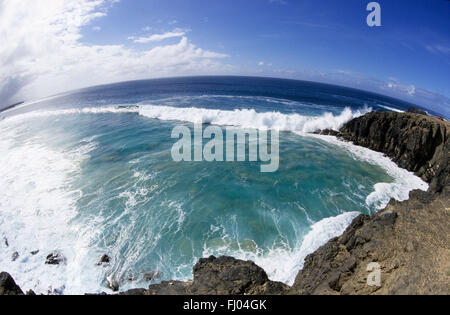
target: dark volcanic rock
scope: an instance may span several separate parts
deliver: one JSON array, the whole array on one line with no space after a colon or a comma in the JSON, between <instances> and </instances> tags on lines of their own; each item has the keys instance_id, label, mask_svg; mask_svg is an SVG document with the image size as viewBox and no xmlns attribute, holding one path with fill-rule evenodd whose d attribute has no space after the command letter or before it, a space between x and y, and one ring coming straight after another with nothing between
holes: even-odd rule
<instances>
[{"instance_id":1,"label":"dark volcanic rock","mask_svg":"<svg viewBox=\"0 0 450 315\"><path fill-rule=\"evenodd\" d=\"M433 195L422 191L413 191L408 201L403 202L391 201L387 208L372 217L362 215L356 218L343 235L330 241L315 252L306 258L304 268L297 276L292 289L292 294L450 294L450 279L445 275L450 266L448 258L450 254L450 230L447 225L450 220L450 214L446 206L450 204L450 199L448 195L440 194ZM372 262L378 263L381 268L381 287L372 287L365 283L368 275L367 266Z\"/></svg>"},{"instance_id":2,"label":"dark volcanic rock","mask_svg":"<svg viewBox=\"0 0 450 315\"><path fill-rule=\"evenodd\" d=\"M409 108L407 112L410 113L418 114L428 116L428 114L423 110L416 108L412 107L410 108Z\"/></svg>"},{"instance_id":3,"label":"dark volcanic rock","mask_svg":"<svg viewBox=\"0 0 450 315\"><path fill-rule=\"evenodd\" d=\"M330 129L326 129L324 130L320 130L315 132L315 134L323 135L338 136L340 135L340 132Z\"/></svg>"},{"instance_id":4,"label":"dark volcanic rock","mask_svg":"<svg viewBox=\"0 0 450 315\"><path fill-rule=\"evenodd\" d=\"M59 253L55 252L50 254L46 257L46 261L45 264L54 265L58 265L63 264L66 262L66 258Z\"/></svg>"},{"instance_id":5,"label":"dark volcanic rock","mask_svg":"<svg viewBox=\"0 0 450 315\"><path fill-rule=\"evenodd\" d=\"M106 279L108 287L109 288L114 292L118 292L120 287L119 281L114 277L112 276L110 276Z\"/></svg>"},{"instance_id":6,"label":"dark volcanic rock","mask_svg":"<svg viewBox=\"0 0 450 315\"><path fill-rule=\"evenodd\" d=\"M39 252L39 250L36 250L29 253L34 256L38 254Z\"/></svg>"},{"instance_id":7,"label":"dark volcanic rock","mask_svg":"<svg viewBox=\"0 0 450 315\"><path fill-rule=\"evenodd\" d=\"M278 282L274 282L269 280L264 270L252 262L239 260L229 257L223 257L217 258L212 256L206 259L202 259L194 266L194 280L186 282L174 281L166 281L159 284L151 285L148 290L134 290L123 293L124 294L161 295L240 295L246 294L261 295L267 295L284 294L288 293L290 288L286 285Z\"/></svg>"},{"instance_id":8,"label":"dark volcanic rock","mask_svg":"<svg viewBox=\"0 0 450 315\"><path fill-rule=\"evenodd\" d=\"M190 292L197 294L244 294L260 286L269 281L265 271L252 262L247 262L234 259L230 257L223 257L217 258L213 256L206 259L202 259L194 266L194 282Z\"/></svg>"},{"instance_id":9,"label":"dark volcanic rock","mask_svg":"<svg viewBox=\"0 0 450 315\"><path fill-rule=\"evenodd\" d=\"M11 258L13 262L17 260L19 257L20 256L18 252L15 252L13 253Z\"/></svg>"},{"instance_id":10,"label":"dark volcanic rock","mask_svg":"<svg viewBox=\"0 0 450 315\"><path fill-rule=\"evenodd\" d=\"M96 264L99 266L103 264L107 264L110 263L111 260L109 256L107 255L103 255L100 259L100 261Z\"/></svg>"},{"instance_id":11,"label":"dark volcanic rock","mask_svg":"<svg viewBox=\"0 0 450 315\"><path fill-rule=\"evenodd\" d=\"M292 289L292 294L449 294L450 282L448 275L444 276L450 268L450 243L449 214L448 207L450 203L449 182L449 149L450 127L449 123L429 116L419 110L410 110L410 113L373 112L349 122L340 131L339 138L350 141L357 145L363 146L384 153L400 166L414 172L430 184L429 192L417 191L411 192L410 199L404 202L391 201L387 207L372 217L361 215L355 219L342 236L331 240L315 252L306 258L303 270L299 272ZM381 267L382 287L372 287L365 283L368 275L367 266L376 261Z\"/></svg>"},{"instance_id":12,"label":"dark volcanic rock","mask_svg":"<svg viewBox=\"0 0 450 315\"><path fill-rule=\"evenodd\" d=\"M1 274L0 272L0 295L24 295L23 291L20 288L15 282L13 278L7 273L6 272L2 272Z\"/></svg>"},{"instance_id":13,"label":"dark volcanic rock","mask_svg":"<svg viewBox=\"0 0 450 315\"><path fill-rule=\"evenodd\" d=\"M401 167L413 172L430 184L430 193L439 193L448 188L448 181L450 170L449 161L450 139L450 123L432 117L411 113L377 112L373 112L348 122L340 131L340 138L350 141L357 145L363 146L384 153Z\"/></svg>"},{"instance_id":14,"label":"dark volcanic rock","mask_svg":"<svg viewBox=\"0 0 450 315\"><path fill-rule=\"evenodd\" d=\"M160 276L159 274L160 273L156 271L154 272L145 273L143 276L144 281L148 281L148 282L152 281Z\"/></svg>"}]
</instances>

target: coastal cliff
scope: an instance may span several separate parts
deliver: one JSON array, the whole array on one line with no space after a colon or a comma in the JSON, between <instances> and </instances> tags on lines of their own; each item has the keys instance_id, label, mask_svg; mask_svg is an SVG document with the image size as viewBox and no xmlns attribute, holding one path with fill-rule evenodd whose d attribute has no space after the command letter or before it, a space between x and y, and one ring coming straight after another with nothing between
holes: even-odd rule
<instances>
[{"instance_id":1,"label":"coastal cliff","mask_svg":"<svg viewBox=\"0 0 450 315\"><path fill-rule=\"evenodd\" d=\"M399 166L414 173L430 184L430 193L440 193L445 189L449 189L448 181L449 173L450 128L448 122L442 121L437 118L411 112L404 113L386 112L371 112L346 124L340 131L338 137L344 140L352 142L356 145L366 147L372 150L385 153L389 157Z\"/></svg>"},{"instance_id":2,"label":"coastal cliff","mask_svg":"<svg viewBox=\"0 0 450 315\"><path fill-rule=\"evenodd\" d=\"M449 177L450 123L412 111L406 113L382 112L372 112L349 122L338 132L324 131L320 134L331 134L343 140L384 153L401 167L413 172L431 185L428 192L416 191L410 192L410 199L403 202L391 201L386 208L372 217L361 215L355 219L342 236L333 239L305 259L304 267L297 276L291 292L295 294L450 294L450 210ZM380 265L381 273L381 286L367 286L368 266L374 262Z\"/></svg>"},{"instance_id":3,"label":"coastal cliff","mask_svg":"<svg viewBox=\"0 0 450 315\"><path fill-rule=\"evenodd\" d=\"M449 294L450 282L450 206L449 175L450 123L412 111L407 113L373 112L350 121L339 132L326 130L320 133L336 136L340 139L384 153L401 167L413 172L430 184L429 192L411 191L410 199L404 202L391 201L387 207L372 217L365 215L358 216L341 236L331 240L307 258L292 287L269 280L264 270L253 263L226 257L201 259L193 268L194 279L188 282L170 281L152 285L147 289L135 289L120 294L127 295L192 295L222 294L226 295L247 294L273 295L278 294ZM368 274L367 266L375 261L381 267L381 286L368 286L366 282ZM2 273L0 284L0 294L23 294L9 275Z\"/></svg>"}]
</instances>

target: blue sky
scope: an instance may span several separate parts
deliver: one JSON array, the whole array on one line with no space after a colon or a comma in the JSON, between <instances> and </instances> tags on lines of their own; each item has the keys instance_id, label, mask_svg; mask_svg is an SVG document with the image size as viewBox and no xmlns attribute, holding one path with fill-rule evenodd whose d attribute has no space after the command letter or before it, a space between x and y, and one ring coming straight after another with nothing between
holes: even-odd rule
<instances>
[{"instance_id":1,"label":"blue sky","mask_svg":"<svg viewBox=\"0 0 450 315\"><path fill-rule=\"evenodd\" d=\"M89 0L66 0L77 5L92 4L92 9L80 13L85 20L77 25L76 42L71 44L77 49L81 46L88 48L101 47L104 51L119 47L127 52L114 52L114 56L119 54L141 58L150 51L154 54L172 49L168 54L174 58L170 64L162 62L149 67L147 62L128 61L120 60L117 66L132 65L135 73L121 76L128 79L191 74L222 74L255 75L302 79L332 83L360 88L405 99L420 104L435 106L448 110L450 94L450 1L441 0L377 1L381 5L382 27L370 27L366 23L368 0L245 0L120 0L96 0L95 5ZM113 57L100 54L99 59L108 60ZM122 81L117 73L111 81ZM100 76L94 83L105 83ZM196 49L201 49L201 57L197 54ZM189 56L184 53L185 49L190 51Z\"/></svg>"}]
</instances>

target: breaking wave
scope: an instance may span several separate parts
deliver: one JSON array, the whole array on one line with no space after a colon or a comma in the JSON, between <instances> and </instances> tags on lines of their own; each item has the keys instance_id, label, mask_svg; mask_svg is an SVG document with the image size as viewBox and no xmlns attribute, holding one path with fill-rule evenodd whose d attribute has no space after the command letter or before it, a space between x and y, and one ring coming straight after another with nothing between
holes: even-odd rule
<instances>
[{"instance_id":1,"label":"breaking wave","mask_svg":"<svg viewBox=\"0 0 450 315\"><path fill-rule=\"evenodd\" d=\"M66 115L81 114L133 113L149 118L167 121L183 121L193 123L204 123L225 126L232 126L253 129L273 130L284 131L308 133L314 132L318 130L329 129L338 130L347 122L373 110L367 107L354 111L349 108L345 108L338 116L331 113L325 113L320 116L305 116L298 114L286 114L278 112L257 112L252 109L244 109L231 111L225 110L208 109L191 107L187 108L164 106L146 105L134 106L122 106L90 107L79 109L71 109L47 111L40 111L32 112L11 117L6 119L23 119L33 117L40 117Z\"/></svg>"}]
</instances>

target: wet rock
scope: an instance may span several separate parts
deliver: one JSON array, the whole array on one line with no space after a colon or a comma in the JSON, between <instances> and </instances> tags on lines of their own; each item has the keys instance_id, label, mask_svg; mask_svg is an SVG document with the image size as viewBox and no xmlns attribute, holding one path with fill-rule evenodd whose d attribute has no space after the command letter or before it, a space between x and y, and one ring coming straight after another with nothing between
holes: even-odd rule
<instances>
[{"instance_id":1,"label":"wet rock","mask_svg":"<svg viewBox=\"0 0 450 315\"><path fill-rule=\"evenodd\" d=\"M324 130L319 130L314 133L320 135L339 136L340 134L341 133L335 130L330 129L326 129Z\"/></svg>"},{"instance_id":2,"label":"wet rock","mask_svg":"<svg viewBox=\"0 0 450 315\"><path fill-rule=\"evenodd\" d=\"M114 277L112 276L110 276L106 278L108 288L112 290L114 292L118 292L120 287L119 281Z\"/></svg>"},{"instance_id":3,"label":"wet rock","mask_svg":"<svg viewBox=\"0 0 450 315\"><path fill-rule=\"evenodd\" d=\"M13 253L11 258L13 262L17 260L19 257L20 256L18 252L15 252Z\"/></svg>"},{"instance_id":4,"label":"wet rock","mask_svg":"<svg viewBox=\"0 0 450 315\"><path fill-rule=\"evenodd\" d=\"M144 281L150 282L151 281L152 281L160 276L159 273L160 272L155 271L157 272L153 272L145 273L143 276Z\"/></svg>"},{"instance_id":5,"label":"wet rock","mask_svg":"<svg viewBox=\"0 0 450 315\"><path fill-rule=\"evenodd\" d=\"M110 263L111 260L109 256L107 255L103 255L100 259L100 261L96 264L99 266L101 265Z\"/></svg>"},{"instance_id":6,"label":"wet rock","mask_svg":"<svg viewBox=\"0 0 450 315\"><path fill-rule=\"evenodd\" d=\"M132 282L136 280L136 279L135 275L130 273L130 274L127 275L126 280L130 282Z\"/></svg>"},{"instance_id":7,"label":"wet rock","mask_svg":"<svg viewBox=\"0 0 450 315\"><path fill-rule=\"evenodd\" d=\"M9 247L9 243L7 238L5 236L4 241L4 243L6 247Z\"/></svg>"},{"instance_id":8,"label":"wet rock","mask_svg":"<svg viewBox=\"0 0 450 315\"><path fill-rule=\"evenodd\" d=\"M66 259L62 254L55 252L50 254L46 257L46 261L45 264L52 265L57 265L64 264L66 263Z\"/></svg>"},{"instance_id":9,"label":"wet rock","mask_svg":"<svg viewBox=\"0 0 450 315\"><path fill-rule=\"evenodd\" d=\"M2 272L1 274L0 272L0 295L24 295L23 291L21 289L15 282L13 278L7 273L6 272Z\"/></svg>"},{"instance_id":10,"label":"wet rock","mask_svg":"<svg viewBox=\"0 0 450 315\"><path fill-rule=\"evenodd\" d=\"M32 290L30 290L26 292L26 295L29 296L36 296L36 293Z\"/></svg>"},{"instance_id":11,"label":"wet rock","mask_svg":"<svg viewBox=\"0 0 450 315\"><path fill-rule=\"evenodd\" d=\"M48 295L63 295L65 290L65 286L64 285L58 288L54 288L50 287L50 288L47 292Z\"/></svg>"},{"instance_id":12,"label":"wet rock","mask_svg":"<svg viewBox=\"0 0 450 315\"><path fill-rule=\"evenodd\" d=\"M39 250L34 250L36 251L32 251L30 254L34 256L38 254L39 252Z\"/></svg>"}]
</instances>

